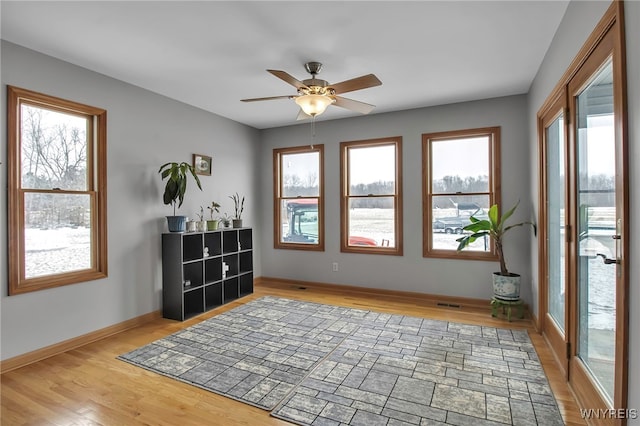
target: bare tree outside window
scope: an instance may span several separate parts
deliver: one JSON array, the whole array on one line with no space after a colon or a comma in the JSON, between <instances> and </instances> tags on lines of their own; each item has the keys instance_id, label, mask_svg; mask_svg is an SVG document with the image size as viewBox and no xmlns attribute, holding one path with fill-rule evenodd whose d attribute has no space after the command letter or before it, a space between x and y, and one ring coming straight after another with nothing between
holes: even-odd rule
<instances>
[{"instance_id":1,"label":"bare tree outside window","mask_svg":"<svg viewBox=\"0 0 640 426\"><path fill-rule=\"evenodd\" d=\"M28 105L23 105L21 117L22 139L22 187L43 189L60 188L80 190L85 190L87 186L87 119L85 118L43 109Z\"/></svg>"}]
</instances>

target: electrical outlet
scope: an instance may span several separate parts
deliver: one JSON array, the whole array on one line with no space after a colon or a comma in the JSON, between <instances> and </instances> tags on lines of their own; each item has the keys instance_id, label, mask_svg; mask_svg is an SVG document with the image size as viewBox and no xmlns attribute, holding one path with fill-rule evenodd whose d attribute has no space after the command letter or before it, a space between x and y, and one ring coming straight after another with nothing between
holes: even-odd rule
<instances>
[{"instance_id":1,"label":"electrical outlet","mask_svg":"<svg viewBox=\"0 0 640 426\"><path fill-rule=\"evenodd\" d=\"M332 270L335 272L337 272L339 270L339 266L338 262L333 262L332 266Z\"/></svg>"}]
</instances>

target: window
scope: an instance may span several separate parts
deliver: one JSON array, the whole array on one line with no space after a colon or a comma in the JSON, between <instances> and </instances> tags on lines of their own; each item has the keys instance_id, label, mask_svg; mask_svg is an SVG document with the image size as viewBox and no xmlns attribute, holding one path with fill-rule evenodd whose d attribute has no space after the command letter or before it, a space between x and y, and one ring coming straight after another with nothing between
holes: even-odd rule
<instances>
[{"instance_id":1,"label":"window","mask_svg":"<svg viewBox=\"0 0 640 426\"><path fill-rule=\"evenodd\" d=\"M323 176L324 146L320 145L275 149L273 153L274 175L274 248L324 251L324 180Z\"/></svg>"},{"instance_id":2,"label":"window","mask_svg":"<svg viewBox=\"0 0 640 426\"><path fill-rule=\"evenodd\" d=\"M106 111L96 108L9 86L8 91L8 126L9 288L10 295L107 277L106 202Z\"/></svg>"},{"instance_id":3,"label":"window","mask_svg":"<svg viewBox=\"0 0 640 426\"><path fill-rule=\"evenodd\" d=\"M402 164L401 137L391 137L389 138L341 143L341 251L346 252L403 255L402 232Z\"/></svg>"},{"instance_id":4,"label":"window","mask_svg":"<svg viewBox=\"0 0 640 426\"><path fill-rule=\"evenodd\" d=\"M470 223L470 216L482 219L487 217L489 207L494 204L499 204L499 149L500 127L485 128L427 134L423 134L423 257L432 257L480 259L495 259L492 243L489 239L478 240L465 250L457 253L457 240L463 232L463 228Z\"/></svg>"}]
</instances>

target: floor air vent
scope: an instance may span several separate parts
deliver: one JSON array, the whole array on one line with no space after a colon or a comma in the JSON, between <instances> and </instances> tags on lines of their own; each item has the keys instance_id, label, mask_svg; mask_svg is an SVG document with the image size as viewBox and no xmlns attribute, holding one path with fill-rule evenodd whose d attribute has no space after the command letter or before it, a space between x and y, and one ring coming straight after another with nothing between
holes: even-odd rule
<instances>
[{"instance_id":1,"label":"floor air vent","mask_svg":"<svg viewBox=\"0 0 640 426\"><path fill-rule=\"evenodd\" d=\"M445 302L436 302L437 306L442 307L457 308L458 310L461 306L458 304L449 303Z\"/></svg>"}]
</instances>

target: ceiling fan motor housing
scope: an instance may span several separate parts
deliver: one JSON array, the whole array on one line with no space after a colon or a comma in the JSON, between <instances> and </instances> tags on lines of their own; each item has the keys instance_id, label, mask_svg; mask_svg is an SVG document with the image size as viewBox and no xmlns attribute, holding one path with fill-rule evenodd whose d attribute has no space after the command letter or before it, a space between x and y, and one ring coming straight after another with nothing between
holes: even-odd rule
<instances>
[{"instance_id":1,"label":"ceiling fan motor housing","mask_svg":"<svg viewBox=\"0 0 640 426\"><path fill-rule=\"evenodd\" d=\"M327 95L333 95L332 91L324 89L330 84L326 80L318 79L316 78L316 74L320 73L322 67L322 63L318 62L307 62L305 65L305 69L312 75L312 79L308 79L301 81L307 88L300 88L298 91L299 94L304 95L310 94Z\"/></svg>"},{"instance_id":2,"label":"ceiling fan motor housing","mask_svg":"<svg viewBox=\"0 0 640 426\"><path fill-rule=\"evenodd\" d=\"M334 95L334 90L328 87L328 82L324 80L314 78L305 80L303 82L306 87L301 87L298 89L298 93L303 95L305 94Z\"/></svg>"},{"instance_id":3,"label":"ceiling fan motor housing","mask_svg":"<svg viewBox=\"0 0 640 426\"><path fill-rule=\"evenodd\" d=\"M320 72L322 67L322 63L313 61L305 63L305 69L306 69L308 73L312 74L312 76L314 76Z\"/></svg>"}]
</instances>

